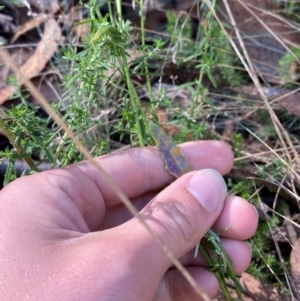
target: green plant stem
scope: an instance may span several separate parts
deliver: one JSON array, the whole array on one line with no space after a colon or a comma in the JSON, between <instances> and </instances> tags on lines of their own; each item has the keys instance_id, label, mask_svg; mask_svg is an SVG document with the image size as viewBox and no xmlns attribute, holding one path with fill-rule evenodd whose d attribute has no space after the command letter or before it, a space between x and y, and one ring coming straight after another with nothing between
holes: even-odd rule
<instances>
[{"instance_id":1,"label":"green plant stem","mask_svg":"<svg viewBox=\"0 0 300 301\"><path fill-rule=\"evenodd\" d=\"M145 40L145 26L144 19L145 21L143 6L144 6L144 2L145 1L141 0L140 3L141 19L140 17L141 23L140 21L141 31L141 37L142 47L143 57L145 72L147 88L150 101L151 109L152 109L152 113L155 117L155 109L153 100L153 96L151 83L149 73L148 65L147 60L147 56L145 50L145 45L146 47Z\"/></svg>"},{"instance_id":2,"label":"green plant stem","mask_svg":"<svg viewBox=\"0 0 300 301\"><path fill-rule=\"evenodd\" d=\"M51 165L51 168L54 168L56 165L56 161L57 161L60 154L61 150L65 144L63 143L65 143L65 139L68 137L67 133L65 133L62 138L56 150L54 157L53 156L53 161Z\"/></svg>"},{"instance_id":3,"label":"green plant stem","mask_svg":"<svg viewBox=\"0 0 300 301\"><path fill-rule=\"evenodd\" d=\"M238 300L242 300L242 291L244 290L241 286L241 285L237 279L235 275L235 273L230 262L229 261L227 257L227 260L230 264L227 265L228 271L228 273L230 278L234 283L236 291L238 296Z\"/></svg>"},{"instance_id":4,"label":"green plant stem","mask_svg":"<svg viewBox=\"0 0 300 301\"><path fill-rule=\"evenodd\" d=\"M120 58L118 55L118 60L123 72L128 89L130 100L131 105L134 112L136 124L136 128L140 146L145 146L146 144L145 139L146 135L145 130L148 126L148 122L146 117L144 113L141 109L141 104L138 96L131 79L130 72L128 66L126 54L125 50L122 48L116 49L120 54ZM122 22L122 14L121 1L117 0L116 2L118 18L118 25L121 26Z\"/></svg>"},{"instance_id":5,"label":"green plant stem","mask_svg":"<svg viewBox=\"0 0 300 301\"><path fill-rule=\"evenodd\" d=\"M117 8L118 20L119 24L121 23L122 19L122 8L121 4L122 0L116 0L116 3L115 1Z\"/></svg>"},{"instance_id":6,"label":"green plant stem","mask_svg":"<svg viewBox=\"0 0 300 301\"><path fill-rule=\"evenodd\" d=\"M5 121L1 116L0 119L0 127L4 133L7 138L8 138L10 142L19 154L22 155L23 153L23 148L17 144L15 142L15 138L16 138L13 132L6 127L6 123ZM31 157L27 156L22 159L28 164L28 166L33 170L37 170L37 168L34 162ZM3 112L0 113L3 115Z\"/></svg>"},{"instance_id":7,"label":"green plant stem","mask_svg":"<svg viewBox=\"0 0 300 301\"><path fill-rule=\"evenodd\" d=\"M216 271L214 273L220 285L220 287L223 292L225 296L228 301L233 301L233 300L227 288L224 277L222 277L221 273ZM199 249L202 255L209 265L213 265L214 263L214 262L209 255L205 248L200 244L199 247Z\"/></svg>"},{"instance_id":8,"label":"green plant stem","mask_svg":"<svg viewBox=\"0 0 300 301\"><path fill-rule=\"evenodd\" d=\"M121 50L122 56L122 60L120 63L121 67L122 66L126 81L129 93L130 101L131 104L133 109L136 121L137 132L139 140L140 146L145 146L145 139L146 135L145 131L145 127L147 127L148 122L143 111L141 109L141 104L139 98L135 89L132 82L126 58L126 54L124 50Z\"/></svg>"},{"instance_id":9,"label":"green plant stem","mask_svg":"<svg viewBox=\"0 0 300 301\"><path fill-rule=\"evenodd\" d=\"M207 57L209 56L208 52L209 52L210 43L211 35L211 29L210 25L207 26L209 26L207 31L205 37L207 40L204 46L204 49L202 55L202 59L203 57ZM207 72L207 67L202 61L201 70L200 68L199 83L201 83L202 85L203 77ZM216 3L216 0L213 0L212 7L215 7ZM209 13L208 17L212 14L210 13Z\"/></svg>"}]
</instances>

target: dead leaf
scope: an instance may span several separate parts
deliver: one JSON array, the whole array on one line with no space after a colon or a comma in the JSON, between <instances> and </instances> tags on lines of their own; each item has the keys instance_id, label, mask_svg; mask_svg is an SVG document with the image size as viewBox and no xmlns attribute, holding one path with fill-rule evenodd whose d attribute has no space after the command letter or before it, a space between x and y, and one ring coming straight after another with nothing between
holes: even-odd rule
<instances>
[{"instance_id":1,"label":"dead leaf","mask_svg":"<svg viewBox=\"0 0 300 301\"><path fill-rule=\"evenodd\" d=\"M282 293L277 287L273 287L272 285L264 283L261 281L246 273L242 273L241 277L239 280L241 284L245 289L245 293L241 294L243 295L242 301L291 301L292 299L288 296ZM226 297L220 292L212 301L227 301ZM229 292L233 298L237 298L235 290L228 285Z\"/></svg>"},{"instance_id":2,"label":"dead leaf","mask_svg":"<svg viewBox=\"0 0 300 301\"><path fill-rule=\"evenodd\" d=\"M278 7L270 0L250 0L246 1L238 0L227 0L233 16L239 30L252 63L260 76L266 80L273 83L281 83L282 80L279 74L279 61L284 57L287 52L286 48L279 40L283 41L287 46L300 44L300 33L295 30L291 22L278 15ZM225 8L221 0L218 3L219 16L221 20L230 24L231 23ZM233 33L231 33L236 43L238 43Z\"/></svg>"},{"instance_id":3,"label":"dead leaf","mask_svg":"<svg viewBox=\"0 0 300 301\"><path fill-rule=\"evenodd\" d=\"M8 33L12 32L12 33L16 31L16 27L11 16L5 15L0 13L0 21L1 29L3 33Z\"/></svg>"},{"instance_id":4,"label":"dead leaf","mask_svg":"<svg viewBox=\"0 0 300 301\"><path fill-rule=\"evenodd\" d=\"M175 125L168 124L168 117L165 112L162 108L158 108L157 107L156 112L158 119L159 123L164 129L169 136L173 136L179 133L180 132L179 128Z\"/></svg>"},{"instance_id":5,"label":"dead leaf","mask_svg":"<svg viewBox=\"0 0 300 301\"><path fill-rule=\"evenodd\" d=\"M85 40L90 33L91 28L91 24L88 20L83 17L84 16L84 12L82 6L75 6L73 7L72 7L69 14L64 15L61 21L62 21L64 25L62 26L70 27L72 28L72 32L78 37ZM77 22L81 22L78 25Z\"/></svg>"},{"instance_id":6,"label":"dead leaf","mask_svg":"<svg viewBox=\"0 0 300 301\"><path fill-rule=\"evenodd\" d=\"M298 239L296 243L294 245L292 249L290 257L291 273L292 282L296 293L297 293L299 298L300 294L300 239Z\"/></svg>"},{"instance_id":7,"label":"dead leaf","mask_svg":"<svg viewBox=\"0 0 300 301\"><path fill-rule=\"evenodd\" d=\"M0 90L0 104L2 104L15 92L16 88L13 86L7 86Z\"/></svg>"},{"instance_id":8,"label":"dead leaf","mask_svg":"<svg viewBox=\"0 0 300 301\"><path fill-rule=\"evenodd\" d=\"M50 18L45 24L45 27L42 40L39 43L33 55L29 57L27 61L20 67L20 71L29 79L30 79L38 75L44 68L55 52L61 37L61 30L59 26L54 18ZM0 91L0 105L9 97L13 94L14 87L6 87ZM10 90L11 94L8 95ZM19 84L22 84L21 80Z\"/></svg>"},{"instance_id":9,"label":"dead leaf","mask_svg":"<svg viewBox=\"0 0 300 301\"><path fill-rule=\"evenodd\" d=\"M46 11L50 13L51 14L55 14L59 9L59 5L57 0L29 0L29 2L31 5L36 7L39 11L44 12Z\"/></svg>"},{"instance_id":10,"label":"dead leaf","mask_svg":"<svg viewBox=\"0 0 300 301\"><path fill-rule=\"evenodd\" d=\"M18 27L14 35L11 40L11 43L13 43L22 35L30 30L39 26L44 22L45 22L48 17L44 14L40 14L38 15L24 24Z\"/></svg>"},{"instance_id":11,"label":"dead leaf","mask_svg":"<svg viewBox=\"0 0 300 301\"><path fill-rule=\"evenodd\" d=\"M50 75L46 75L48 76L37 77L33 79L32 80L33 83L38 89L46 99L54 103L58 103L61 99L62 92L61 87L61 82L57 79ZM29 98L30 103L34 105L35 106L39 106L39 101L38 103L37 99L32 96L33 97ZM65 108L66 102L62 102L61 105L64 109Z\"/></svg>"},{"instance_id":12,"label":"dead leaf","mask_svg":"<svg viewBox=\"0 0 300 301\"><path fill-rule=\"evenodd\" d=\"M37 48L33 55L21 66L20 71L28 78L32 78L40 73L44 68L47 63L52 57L56 50L61 37L61 30L58 24L54 18L50 18L45 24L45 28L42 39L39 43Z\"/></svg>"},{"instance_id":13,"label":"dead leaf","mask_svg":"<svg viewBox=\"0 0 300 301\"><path fill-rule=\"evenodd\" d=\"M33 52L32 49L28 48L15 48L11 49L8 49L10 54L12 57L15 63L20 66L21 65L27 60L32 53ZM11 72L9 66L0 62L0 64L2 64L0 68L0 89L4 88L6 85L8 76L12 73Z\"/></svg>"},{"instance_id":14,"label":"dead leaf","mask_svg":"<svg viewBox=\"0 0 300 301\"><path fill-rule=\"evenodd\" d=\"M282 106L290 113L298 117L300 117L300 92L292 92L288 90L280 88L274 87L263 87L262 90L266 97L271 100L278 103ZM256 87L254 86L242 86L240 87L233 87L232 90L239 93L256 97L260 97L260 95Z\"/></svg>"},{"instance_id":15,"label":"dead leaf","mask_svg":"<svg viewBox=\"0 0 300 301\"><path fill-rule=\"evenodd\" d=\"M167 21L166 12L162 11L155 10L150 12L146 12L145 23L145 30L148 30L149 32L154 31L158 32L162 30ZM136 8L136 10L132 10L132 7L128 6L130 7L126 7L126 14L131 22L134 28L133 35L139 35L140 33L140 17L139 12Z\"/></svg>"},{"instance_id":16,"label":"dead leaf","mask_svg":"<svg viewBox=\"0 0 300 301\"><path fill-rule=\"evenodd\" d=\"M0 104L2 104L14 93L15 89L15 87L11 86L6 86L7 79L10 74L10 69L7 65L3 64L0 69ZM21 65L28 59L30 55L30 51L27 49L23 49L20 48L16 49L10 49L10 53L16 64Z\"/></svg>"},{"instance_id":17,"label":"dead leaf","mask_svg":"<svg viewBox=\"0 0 300 301\"><path fill-rule=\"evenodd\" d=\"M30 6L27 0L17 0L13 1L13 4L17 6L25 6L30 9Z\"/></svg>"},{"instance_id":18,"label":"dead leaf","mask_svg":"<svg viewBox=\"0 0 300 301\"><path fill-rule=\"evenodd\" d=\"M295 116L300 117L300 93L295 93L291 94L276 101L280 104L280 105L284 107L288 112Z\"/></svg>"},{"instance_id":19,"label":"dead leaf","mask_svg":"<svg viewBox=\"0 0 300 301\"><path fill-rule=\"evenodd\" d=\"M72 27L72 31L78 36L82 39L86 39L90 33L90 29L91 29L90 23L82 23L84 24L75 25ZM83 19L82 21L84 21Z\"/></svg>"},{"instance_id":20,"label":"dead leaf","mask_svg":"<svg viewBox=\"0 0 300 301\"><path fill-rule=\"evenodd\" d=\"M290 113L296 116L300 117L300 94L299 92L295 93L288 90L283 89L275 87L270 87L268 88L263 88L263 91L267 98L271 99L269 100L274 100L284 107Z\"/></svg>"},{"instance_id":21,"label":"dead leaf","mask_svg":"<svg viewBox=\"0 0 300 301\"><path fill-rule=\"evenodd\" d=\"M242 169L233 168L228 175L230 178L237 179L247 179L255 181L257 183L263 184L266 187L271 191L275 193L278 193L281 197L290 202L293 206L298 206L297 197L286 188L285 187L270 181L261 178L256 174L249 171L245 169L241 170Z\"/></svg>"}]
</instances>

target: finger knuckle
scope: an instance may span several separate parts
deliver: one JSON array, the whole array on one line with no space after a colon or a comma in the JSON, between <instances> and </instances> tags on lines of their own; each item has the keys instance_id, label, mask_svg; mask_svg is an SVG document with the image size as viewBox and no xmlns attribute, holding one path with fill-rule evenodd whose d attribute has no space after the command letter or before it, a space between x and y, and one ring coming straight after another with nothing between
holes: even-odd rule
<instances>
[{"instance_id":1,"label":"finger knuckle","mask_svg":"<svg viewBox=\"0 0 300 301\"><path fill-rule=\"evenodd\" d=\"M145 152L150 150L144 150L144 154L138 149L133 148L131 151L131 155L134 161L137 162L138 166L139 166L138 170L140 171L140 177L147 179L147 183L146 181L142 182L143 186L141 191L146 192L149 186L150 187L151 187L153 182L154 182L155 176L155 172L154 174L153 169L149 160L147 160L147 156L146 156Z\"/></svg>"},{"instance_id":2,"label":"finger knuckle","mask_svg":"<svg viewBox=\"0 0 300 301\"><path fill-rule=\"evenodd\" d=\"M166 199L161 201L153 203L151 207L152 214L151 212L152 217L156 219L162 225L165 230L164 236L167 238L169 237L181 244L182 242L187 243L193 241L196 233L196 217L195 213L190 210L187 206L176 200L172 199Z\"/></svg>"}]
</instances>

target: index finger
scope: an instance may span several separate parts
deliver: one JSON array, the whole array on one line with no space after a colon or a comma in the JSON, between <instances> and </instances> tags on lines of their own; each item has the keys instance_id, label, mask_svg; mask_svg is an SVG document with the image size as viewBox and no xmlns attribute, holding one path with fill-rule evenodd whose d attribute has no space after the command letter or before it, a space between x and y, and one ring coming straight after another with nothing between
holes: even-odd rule
<instances>
[{"instance_id":1,"label":"index finger","mask_svg":"<svg viewBox=\"0 0 300 301\"><path fill-rule=\"evenodd\" d=\"M110 154L96 158L96 160L127 196L129 198L137 197L143 194L160 188L175 180L165 169L164 163L158 151L155 147L144 147L142 148L135 148ZM229 172L233 165L233 154L228 144L218 141L197 141L184 143L179 146L188 163L192 170L199 170L205 168L212 168L223 174ZM87 161L67 167L71 169L77 170L83 173L93 181L101 192L107 207L120 203L120 201L114 192L91 163Z\"/></svg>"}]
</instances>

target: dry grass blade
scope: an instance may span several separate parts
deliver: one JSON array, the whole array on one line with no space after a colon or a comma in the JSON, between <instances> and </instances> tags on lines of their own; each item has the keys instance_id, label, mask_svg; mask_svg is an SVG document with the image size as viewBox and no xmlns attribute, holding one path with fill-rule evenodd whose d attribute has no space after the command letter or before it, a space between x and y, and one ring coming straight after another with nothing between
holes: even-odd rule
<instances>
[{"instance_id":1,"label":"dry grass blade","mask_svg":"<svg viewBox=\"0 0 300 301\"><path fill-rule=\"evenodd\" d=\"M283 127L274 111L269 102L266 96L260 83L244 43L239 31L238 27L236 25L235 19L232 13L229 5L227 0L222 0L225 6L231 22L233 26L240 45L247 60L248 64L242 59L239 52L236 52L241 60L259 93L268 111L277 134L279 138L280 142L283 147L285 151L285 155L289 162L294 162L298 163L298 154L287 132ZM300 182L300 177L296 170L294 169L292 165L287 164L288 169L292 174L295 180ZM286 141L288 145L291 149L293 155L293 159L290 152L286 150L287 148ZM240 4L240 0L236 0L239 2Z\"/></svg>"},{"instance_id":2,"label":"dry grass blade","mask_svg":"<svg viewBox=\"0 0 300 301\"><path fill-rule=\"evenodd\" d=\"M60 27L57 22L54 18L50 18L45 22L45 27L42 38L38 44L33 54L19 67L21 73L25 74L27 78L32 78L40 74L57 49L59 42L61 38L61 31ZM15 86L7 86L0 90L0 103L5 102L15 91ZM22 83L22 80L19 81Z\"/></svg>"},{"instance_id":3,"label":"dry grass blade","mask_svg":"<svg viewBox=\"0 0 300 301\"><path fill-rule=\"evenodd\" d=\"M227 0L222 0L226 8L233 26L234 28L240 44L243 50L248 61L247 63L240 52L237 46L232 39L228 33L220 20L217 15L209 0L205 0L205 2L213 14L222 30L222 31L228 40L238 56L245 68L252 80L258 90L260 95L263 100L272 120L277 133L283 147L285 148L286 144L283 138L284 137L293 152L295 159L298 155L288 135L284 129L283 129L281 124L269 103L268 100L263 92L261 85L259 81L249 58L244 44L240 35L233 16L229 6ZM299 175L293 170L291 170L295 178L300 181ZM286 156L288 160L293 161L289 153L285 152ZM291 167L281 158L278 158L289 168ZM270 151L273 150L269 147Z\"/></svg>"},{"instance_id":4,"label":"dry grass blade","mask_svg":"<svg viewBox=\"0 0 300 301\"><path fill-rule=\"evenodd\" d=\"M276 19L280 21L281 21L286 24L290 27L294 29L295 31L299 31L299 29L294 23L279 15L269 11L261 8L257 6L255 6L250 3L246 3L247 6L255 9L262 12L267 15L270 15ZM291 44L291 45L296 47L299 48L299 44L298 46L287 42L287 44ZM283 37L283 41L285 40Z\"/></svg>"},{"instance_id":5,"label":"dry grass blade","mask_svg":"<svg viewBox=\"0 0 300 301\"><path fill-rule=\"evenodd\" d=\"M267 224L273 240L275 245L276 250L278 257L285 275L286 283L288 286L289 291L292 297L292 300L296 300L293 296L293 292L292 290L293 284L290 280L290 277L280 249L278 242L275 238L272 231L272 225L267 220ZM283 284L277 275L268 263L263 259L263 260L265 264L268 269L282 286L283 287L284 287ZM257 252L260 253L260 249L259 251L255 245L253 246L255 247ZM273 210L270 208L275 214L279 214L274 210ZM260 205L263 206L261 199L260 200ZM263 258L262 256L260 257Z\"/></svg>"},{"instance_id":6,"label":"dry grass blade","mask_svg":"<svg viewBox=\"0 0 300 301\"><path fill-rule=\"evenodd\" d=\"M38 15L18 28L11 40L11 43L14 43L20 36L29 31L39 26L44 22L45 22L48 17L49 16L42 14L40 14Z\"/></svg>"},{"instance_id":7,"label":"dry grass blade","mask_svg":"<svg viewBox=\"0 0 300 301\"><path fill-rule=\"evenodd\" d=\"M80 152L85 156L98 171L106 182L111 187L122 202L132 214L134 216L140 221L160 246L167 256L186 279L195 291L201 296L204 301L209 301L210 299L205 292L201 289L197 283L177 258L173 254L167 246L156 233L141 216L127 197L122 191L104 170L96 161L89 152L76 137L66 124L52 108L42 94L37 89L30 80L22 74L17 66L16 66L11 57L4 48L0 48L0 55L5 62L9 65L16 75L24 84L39 103L48 113L58 125L62 128L77 147Z\"/></svg>"},{"instance_id":8,"label":"dry grass blade","mask_svg":"<svg viewBox=\"0 0 300 301\"><path fill-rule=\"evenodd\" d=\"M264 103L264 105L268 111L274 127L279 138L280 143L284 153L284 157L282 158L267 145L265 145L293 174L293 178L299 180L299 175L297 175L296 169L292 166L293 161L297 161L299 156L288 134L283 127L266 96L260 83L255 70L253 67L252 62L249 56L238 27L235 21L235 18L228 3L228 0L223 0L223 2L238 41L238 47L235 43L224 27L217 15L210 1L209 0L205 0L205 2L215 17L225 35L238 56L256 87ZM292 296L293 296L293 289L292 291L293 284L290 280L289 273L285 264L278 244L274 238L273 240L275 244L276 252L279 258L280 263L283 270L287 286ZM266 262L265 263L273 274L274 272L274 277L278 278L276 274ZM271 227L269 224L269 230L271 233ZM252 133L255 138L259 138ZM242 49L242 55L239 49ZM288 153L290 149L292 153Z\"/></svg>"},{"instance_id":9,"label":"dry grass blade","mask_svg":"<svg viewBox=\"0 0 300 301\"><path fill-rule=\"evenodd\" d=\"M300 60L299 59L290 49L272 30L267 24L253 12L248 6L248 5L243 2L244 1L237 0L254 18L270 33L284 48L295 60L297 62L300 64Z\"/></svg>"},{"instance_id":10,"label":"dry grass blade","mask_svg":"<svg viewBox=\"0 0 300 301\"><path fill-rule=\"evenodd\" d=\"M270 105L266 96L261 86L250 58L236 23L227 0L222 0L225 6L231 22L234 28L236 35L247 61L247 63L242 57L237 48L236 49L238 55L257 89L258 89L259 93L263 100L272 120L277 133L282 145L285 147L286 145L281 132L282 131L287 141L290 141L289 136L284 134L285 132L280 123L278 119ZM286 154L287 158L291 161L291 157L287 151ZM289 144L291 148L293 144L291 142Z\"/></svg>"}]
</instances>

